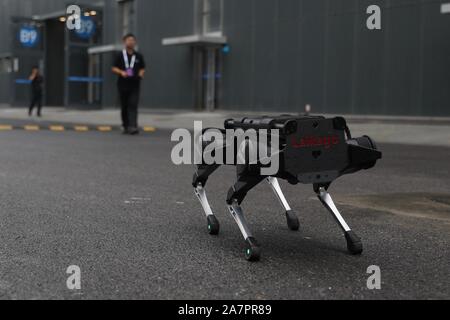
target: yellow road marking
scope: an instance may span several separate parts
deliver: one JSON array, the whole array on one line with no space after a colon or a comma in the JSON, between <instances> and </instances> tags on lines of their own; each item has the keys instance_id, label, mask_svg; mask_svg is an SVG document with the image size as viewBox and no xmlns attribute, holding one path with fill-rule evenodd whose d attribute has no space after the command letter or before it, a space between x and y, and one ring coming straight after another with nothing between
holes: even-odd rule
<instances>
[{"instance_id":1,"label":"yellow road marking","mask_svg":"<svg viewBox=\"0 0 450 320\"><path fill-rule=\"evenodd\" d=\"M48 127L48 130L55 132L62 132L66 131L65 126L59 125L52 125ZM26 131L39 131L43 129L38 125L26 125L22 127ZM79 125L77 126L73 126L73 130L77 132L87 132L91 130L88 126ZM111 132L115 129L111 126L98 126L96 129L100 132ZM13 125L0 125L0 131L10 131L16 129ZM144 132L151 133L155 132L158 130L154 127L149 126L145 126L141 128Z\"/></svg>"},{"instance_id":2,"label":"yellow road marking","mask_svg":"<svg viewBox=\"0 0 450 320\"><path fill-rule=\"evenodd\" d=\"M65 128L62 126L51 126L49 127L50 131L61 132L65 131Z\"/></svg>"},{"instance_id":3,"label":"yellow road marking","mask_svg":"<svg viewBox=\"0 0 450 320\"><path fill-rule=\"evenodd\" d=\"M40 127L35 125L28 125L23 128L27 131L39 131L40 129Z\"/></svg>"},{"instance_id":4,"label":"yellow road marking","mask_svg":"<svg viewBox=\"0 0 450 320\"><path fill-rule=\"evenodd\" d=\"M76 126L74 127L75 131L80 132L85 132L89 131L89 128L86 126Z\"/></svg>"},{"instance_id":5,"label":"yellow road marking","mask_svg":"<svg viewBox=\"0 0 450 320\"><path fill-rule=\"evenodd\" d=\"M144 127L143 130L145 132L156 132L156 128L147 126L148 127Z\"/></svg>"},{"instance_id":6,"label":"yellow road marking","mask_svg":"<svg viewBox=\"0 0 450 320\"><path fill-rule=\"evenodd\" d=\"M112 127L110 126L100 126L96 129L98 129L98 131L103 132L108 132L112 131Z\"/></svg>"},{"instance_id":7,"label":"yellow road marking","mask_svg":"<svg viewBox=\"0 0 450 320\"><path fill-rule=\"evenodd\" d=\"M0 125L0 131L6 131L13 130L13 127L9 125Z\"/></svg>"}]
</instances>

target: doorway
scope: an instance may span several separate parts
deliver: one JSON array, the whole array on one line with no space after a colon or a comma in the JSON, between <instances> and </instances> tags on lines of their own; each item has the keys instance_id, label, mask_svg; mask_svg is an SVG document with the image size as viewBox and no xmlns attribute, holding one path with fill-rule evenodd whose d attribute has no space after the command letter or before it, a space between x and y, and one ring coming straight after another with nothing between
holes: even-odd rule
<instances>
[{"instance_id":1,"label":"doorway","mask_svg":"<svg viewBox=\"0 0 450 320\"><path fill-rule=\"evenodd\" d=\"M64 46L65 42L65 25L56 19L46 20L45 51L45 86L46 106L64 106L65 86L65 50Z\"/></svg>"}]
</instances>

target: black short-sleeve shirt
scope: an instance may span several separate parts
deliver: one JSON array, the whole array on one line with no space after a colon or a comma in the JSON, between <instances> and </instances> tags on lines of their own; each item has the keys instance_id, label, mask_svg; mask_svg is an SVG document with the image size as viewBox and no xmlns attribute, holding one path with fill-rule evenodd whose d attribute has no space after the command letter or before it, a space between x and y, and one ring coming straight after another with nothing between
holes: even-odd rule
<instances>
[{"instance_id":1,"label":"black short-sleeve shirt","mask_svg":"<svg viewBox=\"0 0 450 320\"><path fill-rule=\"evenodd\" d=\"M44 80L44 78L40 75L38 75L32 80L31 85L31 86L33 94L42 94L43 89L42 87Z\"/></svg>"},{"instance_id":2,"label":"black short-sleeve shirt","mask_svg":"<svg viewBox=\"0 0 450 320\"><path fill-rule=\"evenodd\" d=\"M143 55L138 52L135 52L136 58L133 70L134 77L122 78L124 77L119 76L118 82L119 89L131 89L140 87L141 78L139 76L139 71L146 67ZM117 53L113 66L125 71L126 71L126 67L124 59L123 52L122 51ZM129 55L127 52L129 64L131 63L133 55Z\"/></svg>"}]
</instances>

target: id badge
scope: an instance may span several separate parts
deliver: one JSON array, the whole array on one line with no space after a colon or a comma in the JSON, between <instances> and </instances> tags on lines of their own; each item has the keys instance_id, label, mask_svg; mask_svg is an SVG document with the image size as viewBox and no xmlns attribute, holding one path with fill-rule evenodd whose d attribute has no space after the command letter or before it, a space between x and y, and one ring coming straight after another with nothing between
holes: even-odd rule
<instances>
[{"instance_id":1,"label":"id badge","mask_svg":"<svg viewBox=\"0 0 450 320\"><path fill-rule=\"evenodd\" d=\"M134 77L134 70L132 68L128 68L126 71L128 77Z\"/></svg>"}]
</instances>

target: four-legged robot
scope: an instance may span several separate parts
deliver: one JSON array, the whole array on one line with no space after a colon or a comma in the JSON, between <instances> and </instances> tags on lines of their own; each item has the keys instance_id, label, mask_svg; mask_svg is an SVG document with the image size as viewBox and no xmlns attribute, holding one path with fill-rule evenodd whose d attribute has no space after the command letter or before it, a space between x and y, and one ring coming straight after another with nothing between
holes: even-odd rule
<instances>
[{"instance_id":1,"label":"four-legged robot","mask_svg":"<svg viewBox=\"0 0 450 320\"><path fill-rule=\"evenodd\" d=\"M313 184L315 192L323 204L334 217L344 232L349 252L355 255L361 254L363 250L362 242L346 223L334 203L328 191L330 184L342 175L354 173L358 171L372 168L382 156L373 140L369 137L352 138L349 128L345 119L340 117L329 119L323 117L301 116L282 116L275 118L264 117L258 118L245 118L239 121L229 119L225 123L225 129L246 131L251 129L257 132L262 130L272 137L271 133L274 129L278 130L278 139L280 167L277 174L270 176L263 176L260 169L264 167L259 160L255 163L238 164L237 157L233 163L237 168L237 181L228 193L227 202L229 211L235 220L246 242L245 256L248 261L259 261L261 250L246 221L241 205L248 192L264 180L268 182L278 198L286 213L288 228L294 231L299 230L300 224L298 218L289 205L280 187L278 179L286 180L292 184ZM219 168L220 164L202 164L197 166L193 181L195 192L207 216L209 234L216 236L219 232L219 223L208 202L205 189L209 176ZM225 150L229 148L243 148L228 145L224 130L220 130L224 136L224 140L211 142L201 141L205 147L212 144Z\"/></svg>"}]
</instances>

